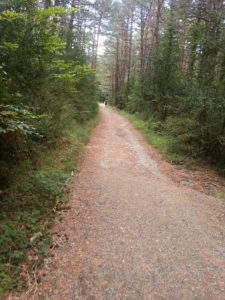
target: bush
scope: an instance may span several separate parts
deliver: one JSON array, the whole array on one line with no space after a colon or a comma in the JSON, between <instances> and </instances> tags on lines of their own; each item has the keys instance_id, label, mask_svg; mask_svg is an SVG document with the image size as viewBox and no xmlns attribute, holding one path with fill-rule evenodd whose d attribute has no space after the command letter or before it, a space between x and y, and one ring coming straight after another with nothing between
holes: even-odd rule
<instances>
[{"instance_id":1,"label":"bush","mask_svg":"<svg viewBox=\"0 0 225 300\"><path fill-rule=\"evenodd\" d=\"M0 279L2 275L3 280L0 285L0 291L4 289L13 287L13 276L9 274L9 269L5 268L10 265L11 271L15 269L19 262L23 260L25 256L25 250L37 244L43 245L46 241L45 234L50 224L48 220L59 205L64 199L63 195L68 184L69 175L59 171L46 171L42 170L26 177L26 182L19 182L15 192L7 195L3 193L0 200L2 209L0 216L1 220L0 227L0 262L1 266L0 271ZM35 235L34 241L30 238Z\"/></svg>"},{"instance_id":2,"label":"bush","mask_svg":"<svg viewBox=\"0 0 225 300\"><path fill-rule=\"evenodd\" d=\"M33 175L31 175L31 179L32 191L35 192L38 196L38 200L45 203L41 203L48 206L48 202L52 203L62 196L63 192L63 189L67 187L67 179L71 177L67 174L57 171L47 171L43 170L39 172L38 172Z\"/></svg>"},{"instance_id":3,"label":"bush","mask_svg":"<svg viewBox=\"0 0 225 300\"><path fill-rule=\"evenodd\" d=\"M176 137L180 135L187 134L187 133L196 131L196 128L200 125L195 121L185 116L181 116L177 117L172 116L167 119L165 123L165 131L169 134Z\"/></svg>"},{"instance_id":4,"label":"bush","mask_svg":"<svg viewBox=\"0 0 225 300\"><path fill-rule=\"evenodd\" d=\"M164 126L163 122L159 121L155 121L153 122L152 122L150 127L155 133L159 133L159 134L163 132L164 130Z\"/></svg>"},{"instance_id":5,"label":"bush","mask_svg":"<svg viewBox=\"0 0 225 300\"><path fill-rule=\"evenodd\" d=\"M174 137L174 138L169 145L169 150L170 152L187 154L195 157L199 154L197 150L198 150L197 144L198 138L198 133L196 129L198 127L198 123L192 119L189 118L185 116L181 117L170 117L166 120L165 125L165 131L170 135Z\"/></svg>"}]
</instances>

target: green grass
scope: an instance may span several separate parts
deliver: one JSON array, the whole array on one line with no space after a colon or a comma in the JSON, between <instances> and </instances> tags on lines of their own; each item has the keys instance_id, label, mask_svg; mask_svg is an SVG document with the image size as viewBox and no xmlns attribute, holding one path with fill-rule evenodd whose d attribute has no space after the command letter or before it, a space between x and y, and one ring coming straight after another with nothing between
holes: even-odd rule
<instances>
[{"instance_id":1,"label":"green grass","mask_svg":"<svg viewBox=\"0 0 225 300\"><path fill-rule=\"evenodd\" d=\"M191 166L193 159L190 157L181 153L174 153L171 149L174 142L176 141L174 137L163 132L164 131L157 128L160 127L160 122L156 122L153 120L144 121L138 114L132 114L122 111L117 110L120 114L128 119L134 126L138 130L142 133L146 141L159 151L162 155L163 158L171 163L178 164L185 164L189 167Z\"/></svg>"},{"instance_id":2,"label":"green grass","mask_svg":"<svg viewBox=\"0 0 225 300\"><path fill-rule=\"evenodd\" d=\"M68 200L68 190L71 177L71 171L78 171L80 168L82 155L85 150L85 145L88 141L92 131L99 119L99 115L93 119L82 125L72 122L70 128L67 128L62 137L54 141L51 145L41 144L36 144L30 158L22 161L21 163L10 170L10 184L8 188L0 192L0 202L1 206L0 217L0 297L10 290L16 288L25 288L26 282L25 272L32 273L41 263L44 257L48 255L48 251L51 241L49 234L49 230L54 222L59 220L58 211L64 207Z\"/></svg>"}]
</instances>

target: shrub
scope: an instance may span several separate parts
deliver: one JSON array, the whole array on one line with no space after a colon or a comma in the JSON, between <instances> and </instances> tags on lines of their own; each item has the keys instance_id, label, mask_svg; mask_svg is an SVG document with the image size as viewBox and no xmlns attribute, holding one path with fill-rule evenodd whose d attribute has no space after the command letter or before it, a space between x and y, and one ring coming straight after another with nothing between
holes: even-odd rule
<instances>
[{"instance_id":1,"label":"shrub","mask_svg":"<svg viewBox=\"0 0 225 300\"><path fill-rule=\"evenodd\" d=\"M165 131L170 135L174 137L171 141L169 145L169 150L170 152L179 153L190 154L188 155L196 156L199 154L197 150L199 149L196 147L198 139L198 133L196 129L198 125L199 124L195 121L185 116L182 117L170 117L166 120L165 125Z\"/></svg>"}]
</instances>

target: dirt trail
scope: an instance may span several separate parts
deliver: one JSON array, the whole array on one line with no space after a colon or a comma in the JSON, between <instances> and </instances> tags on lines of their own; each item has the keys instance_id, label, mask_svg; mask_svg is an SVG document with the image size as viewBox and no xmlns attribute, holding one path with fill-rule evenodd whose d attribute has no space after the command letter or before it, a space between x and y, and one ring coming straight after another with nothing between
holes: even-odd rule
<instances>
[{"instance_id":1,"label":"dirt trail","mask_svg":"<svg viewBox=\"0 0 225 300\"><path fill-rule=\"evenodd\" d=\"M223 218L224 214L222 201L205 195L201 193L175 183L160 171L157 163L151 156L151 147L144 142L140 134L133 128L131 124L117 113L108 108L101 107L101 122L95 130L91 139L81 173L75 181L70 204L72 208L68 211L63 213L63 221L54 228L54 248L52 252L54 256L45 261L45 266L41 273L41 281L34 299L74 300L115 299L169 299L173 300L190 299L225 299L225 254ZM32 299L30 294L27 299Z\"/></svg>"}]
</instances>

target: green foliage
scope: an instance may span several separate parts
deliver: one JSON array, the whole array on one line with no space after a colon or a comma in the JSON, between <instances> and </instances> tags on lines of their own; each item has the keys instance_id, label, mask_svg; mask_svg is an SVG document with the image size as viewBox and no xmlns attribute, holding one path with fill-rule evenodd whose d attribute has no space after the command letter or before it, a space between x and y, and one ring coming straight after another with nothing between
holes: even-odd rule
<instances>
[{"instance_id":1,"label":"green foliage","mask_svg":"<svg viewBox=\"0 0 225 300\"><path fill-rule=\"evenodd\" d=\"M68 15L79 11L72 8L67 10L61 7L49 7L45 9L37 9L36 0L26 1L22 0L18 2L8 1L1 5L2 10L0 16L0 43L1 47L0 62L0 95L1 99L0 110L0 166L5 172L1 172L0 180L3 184L7 184L7 168L11 168L10 163L17 163L32 154L32 146L36 143L51 143L61 135L66 126L75 120L79 122L86 122L96 114L98 108L96 98L97 89L86 57L83 48L68 46L65 35L61 34L60 21L63 15Z\"/></svg>"},{"instance_id":2,"label":"green foliage","mask_svg":"<svg viewBox=\"0 0 225 300\"><path fill-rule=\"evenodd\" d=\"M45 205L46 200L51 203L52 202L56 202L58 198L60 198L61 197L63 192L63 188L66 188L66 180L71 177L66 174L56 171L50 171L52 172L42 170L42 171L38 172L31 176L31 180L32 190L36 193L38 194L37 200L40 205Z\"/></svg>"},{"instance_id":3,"label":"green foliage","mask_svg":"<svg viewBox=\"0 0 225 300\"><path fill-rule=\"evenodd\" d=\"M39 115L37 116L28 110L28 107L24 106L20 106L20 107L13 105L0 105L0 134L6 134L9 132L19 131L20 133L21 134L26 136L29 135L35 135L39 137L41 137L35 127L31 125L33 120L38 120L42 118L46 117L46 115Z\"/></svg>"},{"instance_id":4,"label":"green foliage","mask_svg":"<svg viewBox=\"0 0 225 300\"><path fill-rule=\"evenodd\" d=\"M91 133L100 118L98 116L82 125L74 122L65 130L64 134L51 149L43 145L39 145L35 144L35 158L37 162L34 168L32 160L33 156L10 170L11 185L0 192L0 203L1 207L0 220L0 295L6 291L25 284L20 276L20 265L26 258L27 250L33 256L38 256L36 263L41 260L43 256L47 255L47 248L50 242L48 235L48 231L54 218L55 214L67 200L67 192L72 170L78 170L80 157L84 150L84 144L87 143ZM30 262L26 262L28 268Z\"/></svg>"},{"instance_id":5,"label":"green foliage","mask_svg":"<svg viewBox=\"0 0 225 300\"><path fill-rule=\"evenodd\" d=\"M168 118L165 124L165 131L169 134L174 137L174 139L172 143L170 143L170 151L179 154L179 153L193 156L194 157L196 156L197 152L195 149L198 139L198 137L196 133L196 128L198 125L198 123L191 119L187 117L183 116L184 117L172 117Z\"/></svg>"},{"instance_id":6,"label":"green foliage","mask_svg":"<svg viewBox=\"0 0 225 300\"><path fill-rule=\"evenodd\" d=\"M181 116L177 117L169 117L166 122L165 125L165 129L170 135L175 136L176 136L188 133L189 132L193 132L199 124L193 120L186 116Z\"/></svg>"},{"instance_id":7,"label":"green foliage","mask_svg":"<svg viewBox=\"0 0 225 300\"><path fill-rule=\"evenodd\" d=\"M95 124L98 108L96 96L99 92L83 45L73 42L76 31L75 25L71 27L70 19L78 13L79 9L58 7L50 7L43 9L39 1L32 0L8 1L0 2L0 135L0 203L1 207L0 220L0 293L19 285L19 265L26 257L26 250L40 254L44 254L46 246L49 242L47 232L55 212L65 199L65 193L67 189L71 171L79 167L78 156L83 152L84 144L88 140L91 130Z\"/></svg>"},{"instance_id":8,"label":"green foliage","mask_svg":"<svg viewBox=\"0 0 225 300\"><path fill-rule=\"evenodd\" d=\"M1 235L0 242L0 259L1 263L7 263L9 260L12 265L14 265L21 261L24 257L24 249L25 249L35 244L29 241L30 237L37 232L44 234L49 224L43 219L44 215L48 216L52 210L57 208L59 204L63 199L64 190L68 185L69 175L56 170L48 171L42 170L31 175L26 176L26 182L17 181L17 191L15 192L8 190L1 194L1 205L2 209L1 213L0 234Z\"/></svg>"}]
</instances>

